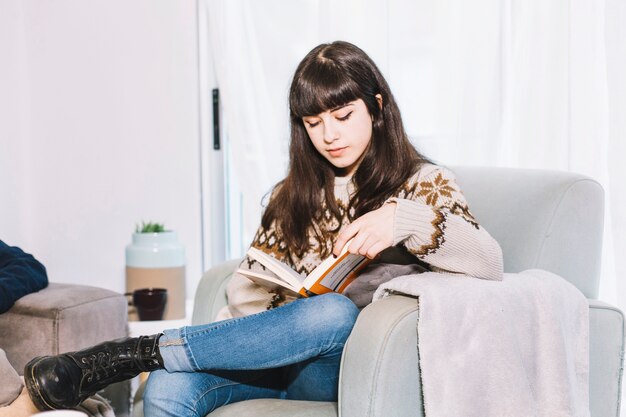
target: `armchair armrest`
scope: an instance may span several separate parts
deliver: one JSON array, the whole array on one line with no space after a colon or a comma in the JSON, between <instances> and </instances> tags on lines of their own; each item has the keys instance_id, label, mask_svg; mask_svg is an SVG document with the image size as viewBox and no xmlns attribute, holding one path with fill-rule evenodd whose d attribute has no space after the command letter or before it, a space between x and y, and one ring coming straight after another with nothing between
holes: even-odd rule
<instances>
[{"instance_id":1,"label":"armchair armrest","mask_svg":"<svg viewBox=\"0 0 626 417\"><path fill-rule=\"evenodd\" d=\"M48 287L38 292L30 294L18 300L8 312L0 315L0 345L6 352L10 362L20 373L26 363L35 356L50 355L76 350L110 339L122 337L127 334L126 326L127 320L126 312L127 302L123 295L101 288L78 285L51 283Z\"/></svg>"},{"instance_id":2,"label":"armchair armrest","mask_svg":"<svg viewBox=\"0 0 626 417\"><path fill-rule=\"evenodd\" d=\"M29 294L19 299L9 311L0 315L0 347L4 349L10 363L18 373L22 374L25 364L35 356L54 355L65 352L78 350L108 340L127 336L127 298L120 294L109 290L89 286L54 283L50 283L48 287L38 292ZM112 405L117 415L122 416L127 415L130 401L130 385L127 381L108 386L101 394L112 401Z\"/></svg>"},{"instance_id":3,"label":"armchair armrest","mask_svg":"<svg viewBox=\"0 0 626 417\"><path fill-rule=\"evenodd\" d=\"M342 359L339 388L340 415L347 417L366 417L423 416L420 374L418 362L417 333L418 302L416 298L395 295L373 303L366 307L360 314L353 330L346 344Z\"/></svg>"},{"instance_id":4,"label":"armchair armrest","mask_svg":"<svg viewBox=\"0 0 626 417\"><path fill-rule=\"evenodd\" d=\"M589 319L590 323L589 332L589 378L590 408L592 416L615 416L619 414L622 385L622 374L624 355L625 322L623 312L608 303L593 299L588 299L589 305Z\"/></svg>"},{"instance_id":5,"label":"armchair armrest","mask_svg":"<svg viewBox=\"0 0 626 417\"><path fill-rule=\"evenodd\" d=\"M226 286L233 273L241 263L241 259L234 259L219 264L211 268L205 272L196 290L194 301L194 309L192 317L192 325L208 323L214 321L217 314L227 303L226 294Z\"/></svg>"},{"instance_id":6,"label":"armchair armrest","mask_svg":"<svg viewBox=\"0 0 626 417\"><path fill-rule=\"evenodd\" d=\"M341 414L345 417L363 417L423 415L420 374L417 347L417 327L418 307L416 299L396 295L371 304L361 312L345 348L342 360L340 380L340 400ZM590 315L590 372L589 379L591 416L618 415L621 387L621 370L623 366L625 325L623 313L618 309L602 301L589 299ZM362 381L371 381L365 385Z\"/></svg>"}]
</instances>

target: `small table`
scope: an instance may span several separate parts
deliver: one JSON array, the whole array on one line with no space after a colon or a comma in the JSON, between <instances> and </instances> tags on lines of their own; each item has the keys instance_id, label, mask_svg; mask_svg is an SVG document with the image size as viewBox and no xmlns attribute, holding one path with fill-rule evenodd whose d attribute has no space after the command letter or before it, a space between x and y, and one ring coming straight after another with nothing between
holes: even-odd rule
<instances>
[{"instance_id":1,"label":"small table","mask_svg":"<svg viewBox=\"0 0 626 417\"><path fill-rule=\"evenodd\" d=\"M185 308L186 310L186 317L182 319L170 320L135 321L128 321L129 336L134 337L138 337L144 335L150 335L159 333L166 329L177 328L190 325L193 309L194 300L186 300Z\"/></svg>"}]
</instances>

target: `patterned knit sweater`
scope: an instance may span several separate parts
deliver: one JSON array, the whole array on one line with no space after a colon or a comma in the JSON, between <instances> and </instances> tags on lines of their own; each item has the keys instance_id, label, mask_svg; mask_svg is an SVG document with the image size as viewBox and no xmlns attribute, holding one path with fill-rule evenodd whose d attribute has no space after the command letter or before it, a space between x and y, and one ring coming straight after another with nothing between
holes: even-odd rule
<instances>
[{"instance_id":1,"label":"patterned knit sweater","mask_svg":"<svg viewBox=\"0 0 626 417\"><path fill-rule=\"evenodd\" d=\"M490 280L501 280L503 272L502 252L497 242L479 225L470 212L466 201L451 171L431 164L424 164L414 175L405 182L389 200L397 203L394 221L394 245L401 245L421 262L427 264L431 270L458 273ZM217 320L250 315L292 301L296 298L287 294L271 292L251 281L241 274L235 273L227 287L228 305L219 312ZM290 253L285 244L273 228L267 230L260 227L251 245L262 250L293 267L297 272L306 275L321 262L324 245L327 253L331 252L336 235L328 242L319 242L310 234L311 247L303 256L297 257ZM340 210L342 227L354 220L354 210L348 207L350 197L354 192L354 185L350 177L336 177L335 182L335 194ZM326 212L321 225L313 225L328 230L337 230L338 220ZM240 265L244 268L251 268L254 262L246 258Z\"/></svg>"}]
</instances>

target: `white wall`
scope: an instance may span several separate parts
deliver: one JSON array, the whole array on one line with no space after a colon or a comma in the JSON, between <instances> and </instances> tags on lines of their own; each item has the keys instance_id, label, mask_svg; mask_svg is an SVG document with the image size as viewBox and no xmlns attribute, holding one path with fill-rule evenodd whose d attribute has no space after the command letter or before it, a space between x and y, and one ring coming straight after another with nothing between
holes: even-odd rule
<instances>
[{"instance_id":1,"label":"white wall","mask_svg":"<svg viewBox=\"0 0 626 417\"><path fill-rule=\"evenodd\" d=\"M192 295L202 271L197 50L197 14L195 0L100 0L96 1L62 0L47 2L32 0L1 0L0 5L0 140L0 239L34 253L47 267L51 281L91 284L124 292L124 251L136 223L145 220L161 221L177 232L187 251L187 292Z\"/></svg>"},{"instance_id":2,"label":"white wall","mask_svg":"<svg viewBox=\"0 0 626 417\"><path fill-rule=\"evenodd\" d=\"M19 93L23 90L23 79L20 75L23 71L23 44L21 16L19 2L14 1L0 3L0 194L0 239L19 236L22 228L22 189L14 179L24 176L25 172L24 164L25 160L23 141L19 140L20 136L20 119L23 115L24 102L27 95Z\"/></svg>"}]
</instances>

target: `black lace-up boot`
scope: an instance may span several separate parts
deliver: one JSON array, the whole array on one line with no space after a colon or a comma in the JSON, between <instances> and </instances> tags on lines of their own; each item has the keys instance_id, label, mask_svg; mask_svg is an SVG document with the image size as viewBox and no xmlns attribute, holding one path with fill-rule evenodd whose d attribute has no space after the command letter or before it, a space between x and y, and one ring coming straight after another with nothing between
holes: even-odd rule
<instances>
[{"instance_id":1,"label":"black lace-up boot","mask_svg":"<svg viewBox=\"0 0 626 417\"><path fill-rule=\"evenodd\" d=\"M24 373L25 384L33 402L38 409L43 410L71 408L75 407L88 397L112 383L123 381L131 378L142 372L163 368L157 345L160 335L144 336L137 338L125 338L103 343L83 350L54 356L38 357L32 360L25 366Z\"/></svg>"}]
</instances>

